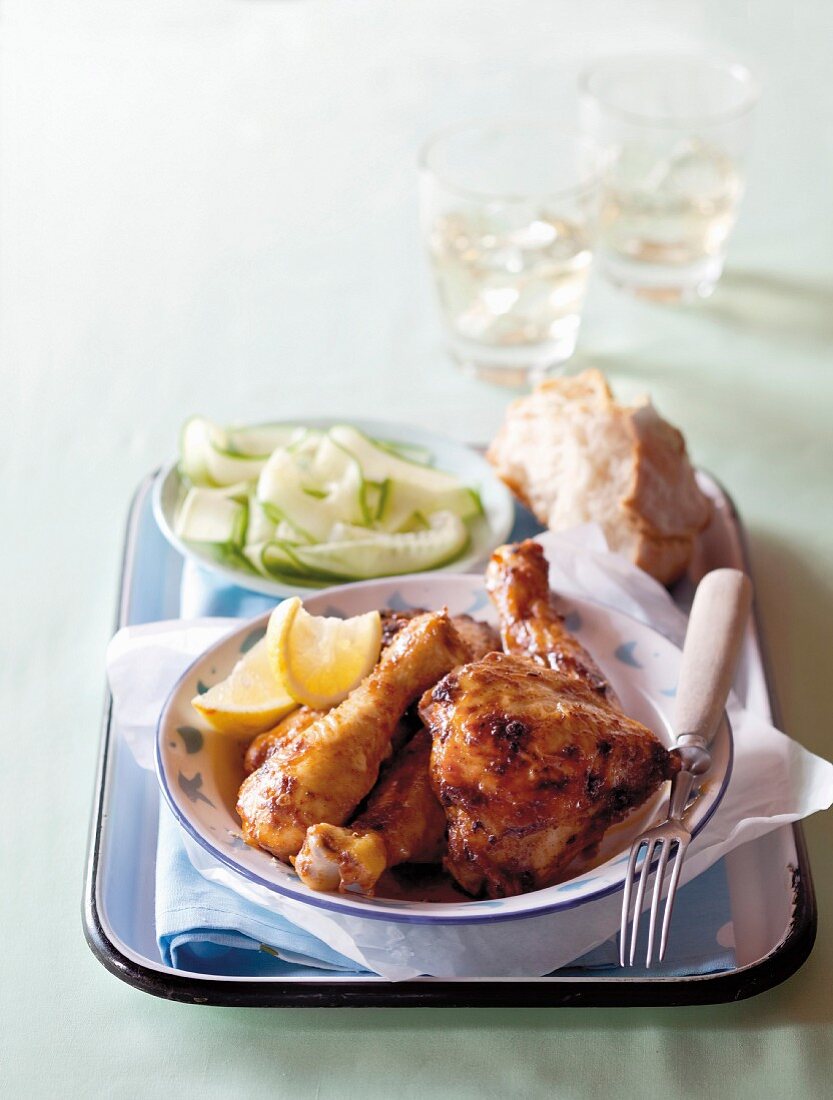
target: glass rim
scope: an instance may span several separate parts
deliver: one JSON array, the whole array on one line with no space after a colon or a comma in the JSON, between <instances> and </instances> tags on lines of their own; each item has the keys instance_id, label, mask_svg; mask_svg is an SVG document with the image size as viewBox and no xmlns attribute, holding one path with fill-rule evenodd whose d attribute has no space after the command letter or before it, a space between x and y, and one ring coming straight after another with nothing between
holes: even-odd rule
<instances>
[{"instance_id":1,"label":"glass rim","mask_svg":"<svg viewBox=\"0 0 833 1100\"><path fill-rule=\"evenodd\" d=\"M739 60L726 58L704 52L671 50L647 52L613 54L600 57L583 68L578 79L579 92L595 101L609 114L627 122L645 127L666 128L701 124L718 125L739 119L753 110L761 94L761 84L749 67ZM688 115L654 116L620 107L592 88L592 79L602 70L620 64L643 65L668 61L681 61L697 62L705 67L715 69L734 78L746 90L742 102L736 106L722 110Z\"/></svg>"},{"instance_id":2,"label":"glass rim","mask_svg":"<svg viewBox=\"0 0 833 1100\"><path fill-rule=\"evenodd\" d=\"M547 116L521 115L475 119L448 125L437 130L426 139L420 147L417 159L419 171L430 175L449 191L461 197L482 202L521 203L544 198L553 199L588 194L601 185L607 164L607 152L599 143L576 127L558 127ZM555 135L571 140L594 156L594 167L587 177L572 185L519 192L481 190L454 182L440 169L431 163L432 154L448 140L467 132L512 130L533 129L546 130Z\"/></svg>"}]
</instances>

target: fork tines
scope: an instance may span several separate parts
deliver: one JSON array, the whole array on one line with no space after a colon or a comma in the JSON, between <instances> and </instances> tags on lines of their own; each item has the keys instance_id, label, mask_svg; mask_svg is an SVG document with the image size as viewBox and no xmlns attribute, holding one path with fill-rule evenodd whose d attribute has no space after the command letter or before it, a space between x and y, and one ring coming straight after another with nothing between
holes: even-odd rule
<instances>
[{"instance_id":1,"label":"fork tines","mask_svg":"<svg viewBox=\"0 0 833 1100\"><path fill-rule=\"evenodd\" d=\"M676 831L666 836L658 835L653 831L654 835L638 837L632 845L625 883L620 932L620 966L634 965L643 901L654 861L657 861L649 919L648 942L646 956L646 967L651 967L660 902L669 860L674 860L667 894L660 939L658 962L663 960L666 950L672 910L685 852L690 838L681 835ZM639 877L633 914L629 952L626 965L626 946L627 926L630 918L632 889L640 853L644 850L644 855L638 869Z\"/></svg>"}]
</instances>

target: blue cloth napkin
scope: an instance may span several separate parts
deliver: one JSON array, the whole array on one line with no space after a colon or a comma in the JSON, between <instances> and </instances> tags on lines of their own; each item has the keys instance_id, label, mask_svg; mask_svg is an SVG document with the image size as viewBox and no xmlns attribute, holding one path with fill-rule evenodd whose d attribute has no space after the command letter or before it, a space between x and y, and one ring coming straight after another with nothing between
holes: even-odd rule
<instances>
[{"instance_id":1,"label":"blue cloth napkin","mask_svg":"<svg viewBox=\"0 0 833 1100\"><path fill-rule=\"evenodd\" d=\"M176 969L207 974L244 977L324 976L328 973L365 974L357 965L299 927L218 884L205 880L189 861L178 826L164 803L160 809L156 872L156 922L159 947L164 961ZM649 971L652 977L718 972L735 967L728 888L723 860L680 890L676 903L673 930L665 963ZM273 607L275 600L216 582L213 575L187 561L184 568L181 592L181 617L186 618L205 616L254 616ZM558 972L561 977L600 975L618 967L618 944L611 939ZM638 968L628 971L628 977L641 977L649 972ZM647 941L642 929L641 944Z\"/></svg>"},{"instance_id":2,"label":"blue cloth napkin","mask_svg":"<svg viewBox=\"0 0 833 1100\"><path fill-rule=\"evenodd\" d=\"M291 976L320 973L322 969L356 971L356 964L282 917L246 900L225 887L207 880L192 866L184 847L179 826L164 803L160 809L159 832L157 846L156 915L157 938L163 960L177 969L236 976ZM317 969L310 967L310 960L316 960Z\"/></svg>"},{"instance_id":3,"label":"blue cloth napkin","mask_svg":"<svg viewBox=\"0 0 833 1100\"><path fill-rule=\"evenodd\" d=\"M177 823L165 805L160 810L156 888L156 930L162 959L177 970L242 977L321 976L326 972L368 973L312 935L283 918L202 877L188 859ZM675 907L674 924L667 958L663 966L651 968L651 977L714 972L733 968L736 960L731 943L730 907L724 865L722 861L681 889ZM559 971L559 976L591 976L618 968L618 944L612 939L589 952L570 966ZM637 978L648 972L637 967L627 973ZM647 943L647 931L642 928L640 942ZM726 943L718 943L718 933Z\"/></svg>"}]
</instances>

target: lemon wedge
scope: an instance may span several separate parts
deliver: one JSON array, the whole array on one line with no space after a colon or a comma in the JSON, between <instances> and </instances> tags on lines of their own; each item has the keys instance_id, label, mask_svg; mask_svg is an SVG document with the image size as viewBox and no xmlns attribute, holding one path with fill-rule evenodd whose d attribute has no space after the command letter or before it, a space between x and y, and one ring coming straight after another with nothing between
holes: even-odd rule
<instances>
[{"instance_id":1,"label":"lemon wedge","mask_svg":"<svg viewBox=\"0 0 833 1100\"><path fill-rule=\"evenodd\" d=\"M298 706L276 675L269 654L266 638L261 638L236 664L227 678L192 700L192 706L217 730L225 733L254 735L271 728L284 716Z\"/></svg>"},{"instance_id":2,"label":"lemon wedge","mask_svg":"<svg viewBox=\"0 0 833 1100\"><path fill-rule=\"evenodd\" d=\"M266 641L273 670L291 696L298 702L316 709L325 709L339 704L372 670L380 654L382 631L379 613L375 611L347 619L316 617L306 612L299 597L283 600L271 615L267 630Z\"/></svg>"}]
</instances>

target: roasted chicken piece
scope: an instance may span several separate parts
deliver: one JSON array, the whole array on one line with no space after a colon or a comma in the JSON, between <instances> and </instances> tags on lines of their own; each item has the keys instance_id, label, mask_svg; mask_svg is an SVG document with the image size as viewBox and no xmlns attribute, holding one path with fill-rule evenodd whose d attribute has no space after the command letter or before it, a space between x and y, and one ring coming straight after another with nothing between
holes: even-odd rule
<instances>
[{"instance_id":1,"label":"roasted chicken piece","mask_svg":"<svg viewBox=\"0 0 833 1100\"><path fill-rule=\"evenodd\" d=\"M294 734L309 726L326 712L302 706L281 720L275 727L256 736L248 746L244 762L244 770L247 775L258 769L274 751ZM484 623L479 623L467 616L458 616L452 620L462 638L470 625L469 659L473 659L493 649L500 649L500 639L496 631ZM423 611L395 611L386 609L381 612L382 626L382 653L387 648L404 625ZM392 736L392 746L395 751L405 743L419 725L406 719Z\"/></svg>"},{"instance_id":2,"label":"roasted chicken piece","mask_svg":"<svg viewBox=\"0 0 833 1100\"><path fill-rule=\"evenodd\" d=\"M286 860L300 851L308 826L323 823L343 825L375 784L381 763L390 752L391 737L407 707L449 670L467 659L467 653L446 613L438 612L416 616L401 629L384 653L376 668L344 701L281 745L240 787L237 808L246 841Z\"/></svg>"},{"instance_id":3,"label":"roasted chicken piece","mask_svg":"<svg viewBox=\"0 0 833 1100\"><path fill-rule=\"evenodd\" d=\"M559 880L577 857L597 846L606 830L647 799L675 769L673 759L649 729L622 714L598 668L553 611L546 583L546 561L535 543L498 549L489 568L489 587L499 611L504 642L513 653L489 655L449 674L424 696L418 712L433 736L431 771L434 790L445 809L449 827L446 867L468 893L504 897L540 888Z\"/></svg>"},{"instance_id":4,"label":"roasted chicken piece","mask_svg":"<svg viewBox=\"0 0 833 1100\"><path fill-rule=\"evenodd\" d=\"M256 736L248 746L244 761L244 771L247 776L257 770L276 750L279 746L286 742L295 734L305 729L325 713L302 705L280 721L275 727ZM388 645L406 620L399 618L396 612L384 611L381 613L383 628L383 648Z\"/></svg>"},{"instance_id":5,"label":"roasted chicken piece","mask_svg":"<svg viewBox=\"0 0 833 1100\"><path fill-rule=\"evenodd\" d=\"M467 615L459 615L452 618L452 622L468 651L468 660L477 660L491 652L499 652L501 648L501 639L497 631L487 623L474 619Z\"/></svg>"},{"instance_id":6,"label":"roasted chicken piece","mask_svg":"<svg viewBox=\"0 0 833 1100\"><path fill-rule=\"evenodd\" d=\"M537 889L557 881L579 854L598 843L605 831L643 801L671 774L668 752L647 728L616 711L593 687L519 656L492 654L446 676L423 700L419 710L434 739L431 761L432 782L449 822L448 870L468 893L502 897Z\"/></svg>"},{"instance_id":7,"label":"roasted chicken piece","mask_svg":"<svg viewBox=\"0 0 833 1100\"><path fill-rule=\"evenodd\" d=\"M371 794L365 811L347 827L323 823L309 826L303 847L293 863L304 883L316 890L352 890L363 893L372 893L379 878L386 869L404 862L439 862L445 849L446 817L432 790L429 772L431 740L425 729L420 729L388 766ZM500 649L500 638L494 628L467 615L458 615L450 619L465 649L464 660L473 660ZM423 611L383 612L383 647L389 646L404 627ZM399 726L406 726L410 710Z\"/></svg>"},{"instance_id":8,"label":"roasted chicken piece","mask_svg":"<svg viewBox=\"0 0 833 1100\"><path fill-rule=\"evenodd\" d=\"M428 863L440 861L445 847L446 817L432 789L429 772L431 738L424 729L418 732L389 765L371 794L366 808L349 826L341 827L325 824L312 825L307 831L305 842L294 862L295 868L304 883L314 890L352 890L365 894L372 893L379 878L386 869L404 862Z\"/></svg>"},{"instance_id":9,"label":"roasted chicken piece","mask_svg":"<svg viewBox=\"0 0 833 1100\"><path fill-rule=\"evenodd\" d=\"M618 705L612 689L591 656L565 626L562 618L555 609L548 581L548 565L541 545L532 539L520 543L504 545L494 552L486 571L486 587L499 615L503 648L506 653L527 656L536 662L585 683L612 703Z\"/></svg>"},{"instance_id":10,"label":"roasted chicken piece","mask_svg":"<svg viewBox=\"0 0 833 1100\"><path fill-rule=\"evenodd\" d=\"M249 775L263 765L268 758L282 745L323 716L327 711L315 710L305 706L294 711L286 717L274 728L258 735L248 746L244 760L244 773ZM391 751L394 752L403 746L421 725L414 712L414 708L410 708L398 723L391 737Z\"/></svg>"},{"instance_id":11,"label":"roasted chicken piece","mask_svg":"<svg viewBox=\"0 0 833 1100\"><path fill-rule=\"evenodd\" d=\"M466 614L452 616L451 622L468 650L467 660L476 660L490 652L501 650L501 639L496 630L487 623L477 620ZM382 632L383 646L387 646L401 629L414 617L426 612L414 609L405 611L396 611L386 610L381 613L383 630Z\"/></svg>"},{"instance_id":12,"label":"roasted chicken piece","mask_svg":"<svg viewBox=\"0 0 833 1100\"><path fill-rule=\"evenodd\" d=\"M317 720L324 712L303 706L283 718L275 727L256 736L247 748L244 763L245 774L248 775L255 771L283 744Z\"/></svg>"}]
</instances>

